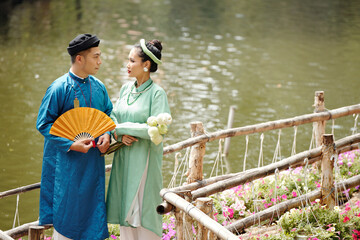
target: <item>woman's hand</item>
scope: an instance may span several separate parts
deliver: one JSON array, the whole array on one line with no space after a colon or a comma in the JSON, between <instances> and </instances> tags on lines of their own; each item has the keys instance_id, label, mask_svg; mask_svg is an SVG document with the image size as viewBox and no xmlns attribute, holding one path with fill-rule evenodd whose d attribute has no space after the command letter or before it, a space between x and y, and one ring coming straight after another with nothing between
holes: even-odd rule
<instances>
[{"instance_id":1,"label":"woman's hand","mask_svg":"<svg viewBox=\"0 0 360 240\"><path fill-rule=\"evenodd\" d=\"M131 146L133 142L137 142L138 140L138 139L132 136L128 135L123 135L122 137L122 141L125 145L130 146Z\"/></svg>"}]
</instances>

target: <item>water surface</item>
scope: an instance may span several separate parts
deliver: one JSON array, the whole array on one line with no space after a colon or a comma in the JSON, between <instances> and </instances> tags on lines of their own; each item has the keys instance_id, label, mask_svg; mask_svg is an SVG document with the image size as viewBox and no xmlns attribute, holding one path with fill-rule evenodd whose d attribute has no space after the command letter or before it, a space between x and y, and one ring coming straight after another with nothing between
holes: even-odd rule
<instances>
[{"instance_id":1,"label":"water surface","mask_svg":"<svg viewBox=\"0 0 360 240\"><path fill-rule=\"evenodd\" d=\"M174 121L165 141L166 146L190 137L189 122L202 121L208 133L226 128L229 107L233 105L237 107L234 124L237 127L310 113L313 109L314 91L325 90L326 108L331 109L358 103L360 48L360 2L355 0L303 1L289 0L268 1L204 0L199 1L139 0L104 0L100 2L92 0L75 0L53 1L49 0L15 1L6 0L0 3L0 84L0 115L0 151L0 192L39 181L41 173L43 138L35 129L37 112L46 89L54 80L70 69L70 60L66 50L68 42L78 34L86 32L97 34L101 39L103 63L97 76L105 83L112 101L115 102L120 88L125 82L134 80L128 78L125 68L129 49L142 38L148 39L157 38L163 41L163 64L153 78L166 90ZM38 190L20 195L20 224L36 220L38 216ZM245 148L245 137L236 137L231 140L231 147L228 159L228 172L242 171ZM0 229L5 230L12 227L16 203L16 196L0 199ZM260 134L249 135L249 147L246 168L257 167L259 158ZM278 131L264 134L264 163L271 163L278 138ZM311 138L311 124L298 128L296 143L297 152L308 150ZM335 137L339 139L351 133L355 121L352 116L335 122ZM207 145L204 167L205 176L209 176L219 148L217 141ZM294 129L284 129L281 135L281 156L290 156L293 140ZM163 171L165 187L173 174L175 153L164 157ZM327 126L327 133L331 132L331 122ZM111 163L111 155L105 161Z\"/></svg>"}]
</instances>

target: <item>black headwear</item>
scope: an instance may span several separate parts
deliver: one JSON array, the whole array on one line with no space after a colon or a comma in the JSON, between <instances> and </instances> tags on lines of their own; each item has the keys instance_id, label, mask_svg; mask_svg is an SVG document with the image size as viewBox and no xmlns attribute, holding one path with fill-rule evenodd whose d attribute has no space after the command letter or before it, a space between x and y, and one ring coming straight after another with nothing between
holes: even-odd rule
<instances>
[{"instance_id":1,"label":"black headwear","mask_svg":"<svg viewBox=\"0 0 360 240\"><path fill-rule=\"evenodd\" d=\"M96 35L86 34L81 34L76 37L69 43L69 47L67 49L68 53L72 56L81 51L86 50L93 47L97 47L99 45L100 41L97 37Z\"/></svg>"}]
</instances>

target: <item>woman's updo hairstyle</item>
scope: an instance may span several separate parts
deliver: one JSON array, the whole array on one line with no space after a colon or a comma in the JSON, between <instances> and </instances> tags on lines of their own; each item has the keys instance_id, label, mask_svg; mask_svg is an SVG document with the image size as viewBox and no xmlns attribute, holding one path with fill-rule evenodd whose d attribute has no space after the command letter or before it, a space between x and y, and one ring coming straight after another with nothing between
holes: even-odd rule
<instances>
[{"instance_id":1,"label":"woman's updo hairstyle","mask_svg":"<svg viewBox=\"0 0 360 240\"><path fill-rule=\"evenodd\" d=\"M161 59L161 57L162 45L160 41L156 39L155 39L146 43L146 45L147 49L153 53L160 61ZM145 62L148 60L151 62L150 72L156 72L158 67L158 64L156 63L144 52L139 44L136 44L135 47L139 49L138 54L144 63Z\"/></svg>"}]
</instances>

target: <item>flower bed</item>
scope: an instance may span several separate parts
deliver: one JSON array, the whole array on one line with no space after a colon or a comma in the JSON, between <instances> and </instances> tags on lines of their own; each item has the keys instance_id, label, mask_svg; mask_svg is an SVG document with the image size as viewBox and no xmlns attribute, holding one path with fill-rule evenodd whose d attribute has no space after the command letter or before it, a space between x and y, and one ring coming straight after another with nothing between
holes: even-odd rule
<instances>
[{"instance_id":1,"label":"flower bed","mask_svg":"<svg viewBox=\"0 0 360 240\"><path fill-rule=\"evenodd\" d=\"M278 175L264 178L225 191L211 196L214 200L215 214L215 220L225 226L239 219L246 217L270 207L277 203L290 199L320 188L320 173L316 168L310 167L307 169L301 167L294 169L280 172ZM253 239L294 239L295 236L304 233L313 233L318 235L312 239L352 239L358 235L360 240L360 231L359 202L354 206L347 205L344 211L339 212L337 209L328 209L321 206L315 202L306 210L295 209L283 215L284 217L277 223L283 228L278 234L269 236L265 234L254 236ZM359 174L360 168L360 150L348 152L339 155L338 161L339 173L336 177L336 181L340 181ZM170 240L175 238L174 216L168 214L164 216L163 235L163 239ZM359 190L359 185L355 188L346 190L342 192L343 199L352 196L353 192ZM305 224L305 222L299 222L300 217L294 218L290 214L296 214L303 217L303 220L309 221L309 224ZM297 219L291 222L284 220ZM263 224L269 224L268 221ZM305 214L308 210L309 214ZM297 221L300 225L296 225Z\"/></svg>"}]
</instances>

